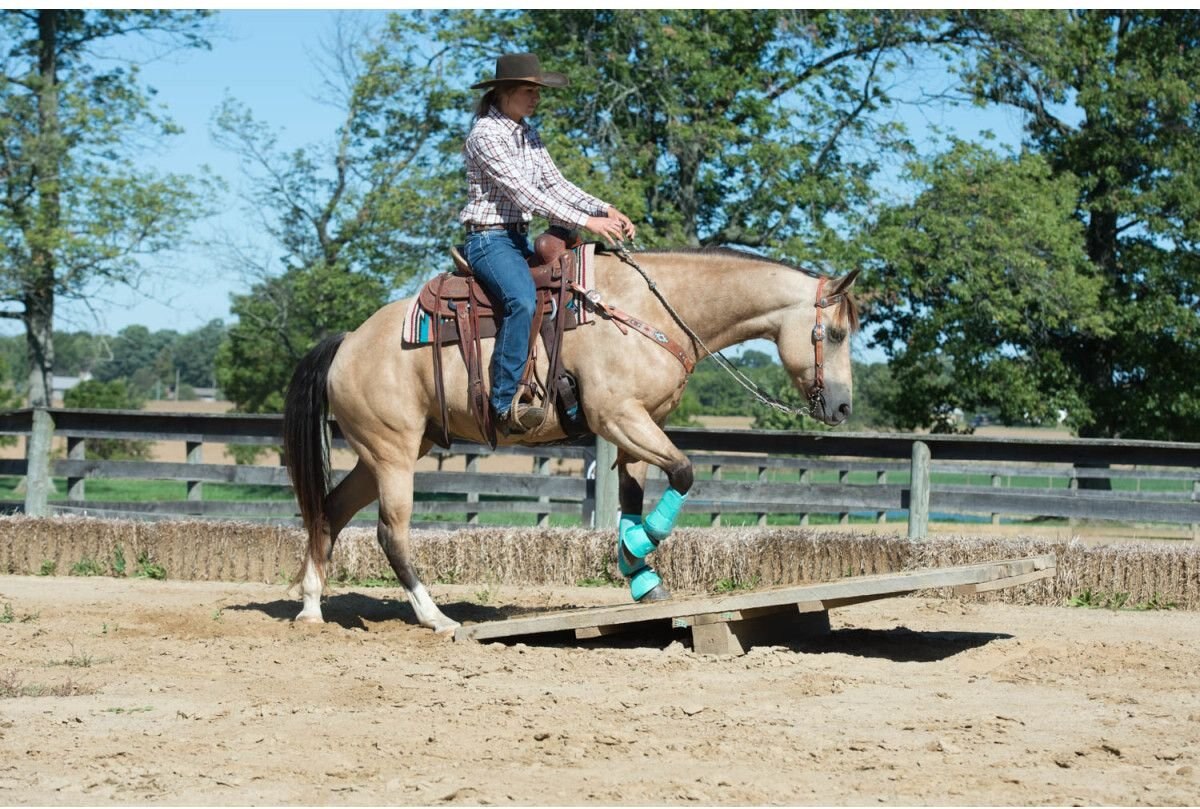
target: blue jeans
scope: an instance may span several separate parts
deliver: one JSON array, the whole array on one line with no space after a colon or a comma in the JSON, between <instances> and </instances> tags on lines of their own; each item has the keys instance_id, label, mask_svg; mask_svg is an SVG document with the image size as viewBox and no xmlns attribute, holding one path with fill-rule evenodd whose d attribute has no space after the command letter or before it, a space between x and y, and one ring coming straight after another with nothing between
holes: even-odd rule
<instances>
[{"instance_id":1,"label":"blue jeans","mask_svg":"<svg viewBox=\"0 0 1200 809\"><path fill-rule=\"evenodd\" d=\"M532 253L526 236L514 229L481 231L468 234L465 243L466 257L476 276L495 301L502 306L502 319L496 336L491 368L492 374L491 403L498 414L506 413L510 408L527 361L530 335L536 298L536 292L527 259Z\"/></svg>"}]
</instances>

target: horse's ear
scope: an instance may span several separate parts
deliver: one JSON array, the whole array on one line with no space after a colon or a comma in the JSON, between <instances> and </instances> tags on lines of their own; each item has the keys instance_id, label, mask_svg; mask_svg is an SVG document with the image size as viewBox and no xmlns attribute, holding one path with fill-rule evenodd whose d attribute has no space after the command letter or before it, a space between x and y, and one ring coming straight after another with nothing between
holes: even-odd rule
<instances>
[{"instance_id":1,"label":"horse's ear","mask_svg":"<svg viewBox=\"0 0 1200 809\"><path fill-rule=\"evenodd\" d=\"M833 290L834 294L844 293L849 291L855 282L860 273L860 269L855 269L843 278L837 281Z\"/></svg>"}]
</instances>

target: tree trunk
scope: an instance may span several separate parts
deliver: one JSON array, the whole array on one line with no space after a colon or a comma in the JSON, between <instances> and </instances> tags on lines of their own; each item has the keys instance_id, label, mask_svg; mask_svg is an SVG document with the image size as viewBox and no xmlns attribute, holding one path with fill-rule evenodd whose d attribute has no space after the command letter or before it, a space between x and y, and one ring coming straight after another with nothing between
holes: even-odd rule
<instances>
[{"instance_id":1,"label":"tree trunk","mask_svg":"<svg viewBox=\"0 0 1200 809\"><path fill-rule=\"evenodd\" d=\"M39 10L38 15L39 36L38 115L37 152L34 158L34 181L38 199L38 216L30 242L31 268L25 284L24 317L30 366L29 386L30 406L35 412L27 449L27 482L25 508L27 515L42 516L46 514L48 494L52 485L50 474L50 455L54 426L45 409L51 404L54 357L53 346L53 320L56 265L54 251L61 221L60 178L63 147L58 108L57 53L57 27L59 10Z\"/></svg>"}]
</instances>

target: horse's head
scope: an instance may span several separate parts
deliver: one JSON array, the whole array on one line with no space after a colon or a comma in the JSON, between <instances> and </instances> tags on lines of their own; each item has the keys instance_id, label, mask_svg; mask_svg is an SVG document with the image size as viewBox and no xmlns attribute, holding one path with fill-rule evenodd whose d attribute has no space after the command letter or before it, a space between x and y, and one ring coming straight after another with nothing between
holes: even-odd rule
<instances>
[{"instance_id":1,"label":"horse's head","mask_svg":"<svg viewBox=\"0 0 1200 809\"><path fill-rule=\"evenodd\" d=\"M837 426L850 416L852 409L852 383L850 337L859 325L857 308L849 293L858 275L857 269L841 279L819 278L816 291L810 300L789 308L787 317L781 325L777 341L781 361L797 388L808 398L811 416L831 426Z\"/></svg>"}]
</instances>

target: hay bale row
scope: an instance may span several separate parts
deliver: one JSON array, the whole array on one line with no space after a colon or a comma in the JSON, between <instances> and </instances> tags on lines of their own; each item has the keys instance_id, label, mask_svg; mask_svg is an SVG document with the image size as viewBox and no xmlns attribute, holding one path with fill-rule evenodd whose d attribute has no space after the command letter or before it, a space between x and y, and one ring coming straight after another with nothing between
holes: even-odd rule
<instances>
[{"instance_id":1,"label":"hay bale row","mask_svg":"<svg viewBox=\"0 0 1200 809\"><path fill-rule=\"evenodd\" d=\"M683 591L710 591L719 585L776 586L1055 553L1058 574L1049 580L966 598L1022 604L1062 604L1087 591L1105 596L1124 595L1128 606L1155 602L1193 610L1200 609L1200 545L1193 543L1137 543L1089 546L1076 542L1050 542L1039 538L940 537L917 543L896 537L823 531L812 528L679 529L652 560L672 588ZM300 529L227 522L172 521L140 522L71 517L35 518L18 516L0 518L0 572L37 575L47 564L62 576L83 560L93 560L105 575L116 575L117 547L125 561L124 576L137 575L140 557L162 567L170 578L285 582L298 570L305 539ZM411 535L415 562L426 582L532 585L574 585L583 580L618 579L612 533L573 529L496 528L458 531L419 531ZM329 576L336 582L393 577L370 529L350 529L338 539Z\"/></svg>"}]
</instances>

